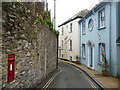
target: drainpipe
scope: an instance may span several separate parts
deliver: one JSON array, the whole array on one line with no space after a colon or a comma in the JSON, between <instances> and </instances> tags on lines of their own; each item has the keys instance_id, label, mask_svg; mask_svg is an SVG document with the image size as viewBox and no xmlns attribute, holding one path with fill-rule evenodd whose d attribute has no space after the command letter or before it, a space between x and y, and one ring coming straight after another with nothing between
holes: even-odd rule
<instances>
[{"instance_id":1,"label":"drainpipe","mask_svg":"<svg viewBox=\"0 0 120 90\"><path fill-rule=\"evenodd\" d=\"M110 62L110 66L111 64L111 3L109 3L110 9L109 8L110 12L109 21L110 19L109 24L109 50ZM110 75L111 73L111 67L110 69Z\"/></svg>"},{"instance_id":2,"label":"drainpipe","mask_svg":"<svg viewBox=\"0 0 120 90\"><path fill-rule=\"evenodd\" d=\"M58 46L59 38L58 40L59 36L57 34L57 58L56 65L56 69L58 69L58 53L59 47Z\"/></svg>"},{"instance_id":3,"label":"drainpipe","mask_svg":"<svg viewBox=\"0 0 120 90\"><path fill-rule=\"evenodd\" d=\"M56 30L56 0L54 0L54 30Z\"/></svg>"}]
</instances>

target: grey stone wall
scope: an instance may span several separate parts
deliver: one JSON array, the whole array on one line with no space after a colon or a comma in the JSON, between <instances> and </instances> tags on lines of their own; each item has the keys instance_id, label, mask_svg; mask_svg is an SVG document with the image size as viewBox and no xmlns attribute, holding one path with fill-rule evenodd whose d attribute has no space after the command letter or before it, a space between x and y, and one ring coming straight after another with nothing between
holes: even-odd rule
<instances>
[{"instance_id":1,"label":"grey stone wall","mask_svg":"<svg viewBox=\"0 0 120 90\"><path fill-rule=\"evenodd\" d=\"M27 88L34 87L37 85L52 72L52 71L56 69L57 51L57 37L52 30L49 29L48 25L45 24L41 16L35 13L33 13L24 6L24 4L20 3L2 3L2 16L3 20L2 25L2 62L2 87L5 88ZM15 62L15 80L10 83L7 83L7 79L8 71L7 72L8 64L8 54L10 54L13 53L16 55Z\"/></svg>"},{"instance_id":2,"label":"grey stone wall","mask_svg":"<svg viewBox=\"0 0 120 90\"><path fill-rule=\"evenodd\" d=\"M2 16L2 3L0 1L0 90L2 87L2 20L1 22L2 18L1 20Z\"/></svg>"}]
</instances>

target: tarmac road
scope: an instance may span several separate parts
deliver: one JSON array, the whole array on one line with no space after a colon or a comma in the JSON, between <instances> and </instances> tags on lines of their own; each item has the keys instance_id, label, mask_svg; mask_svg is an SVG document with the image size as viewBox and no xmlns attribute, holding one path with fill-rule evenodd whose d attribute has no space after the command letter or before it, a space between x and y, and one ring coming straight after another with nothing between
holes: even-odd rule
<instances>
[{"instance_id":1,"label":"tarmac road","mask_svg":"<svg viewBox=\"0 0 120 90\"><path fill-rule=\"evenodd\" d=\"M49 81L45 87L48 88L96 88L100 90L99 86L93 81L91 80L93 79L91 79L85 74L80 70L77 68L68 64L63 62L59 62L59 64L60 72L58 73L50 80Z\"/></svg>"}]
</instances>

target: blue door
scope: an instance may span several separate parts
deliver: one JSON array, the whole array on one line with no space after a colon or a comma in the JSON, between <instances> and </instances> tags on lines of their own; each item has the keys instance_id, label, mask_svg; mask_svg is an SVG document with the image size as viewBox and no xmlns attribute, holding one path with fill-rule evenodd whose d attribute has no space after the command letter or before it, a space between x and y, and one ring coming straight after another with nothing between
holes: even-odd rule
<instances>
[{"instance_id":1,"label":"blue door","mask_svg":"<svg viewBox=\"0 0 120 90\"><path fill-rule=\"evenodd\" d=\"M89 58L90 62L89 60L90 64L91 68L93 65L93 47L90 46L90 50L89 55L90 53Z\"/></svg>"}]
</instances>

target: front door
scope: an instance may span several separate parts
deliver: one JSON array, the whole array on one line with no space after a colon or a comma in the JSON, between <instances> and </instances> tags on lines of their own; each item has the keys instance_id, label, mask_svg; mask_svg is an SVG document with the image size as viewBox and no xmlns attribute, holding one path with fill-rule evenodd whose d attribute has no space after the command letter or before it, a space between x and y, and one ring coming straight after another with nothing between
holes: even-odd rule
<instances>
[{"instance_id":1,"label":"front door","mask_svg":"<svg viewBox=\"0 0 120 90\"><path fill-rule=\"evenodd\" d=\"M89 63L90 67L93 67L93 47L90 46L89 51L89 62L90 64Z\"/></svg>"},{"instance_id":2,"label":"front door","mask_svg":"<svg viewBox=\"0 0 120 90\"><path fill-rule=\"evenodd\" d=\"M90 47L90 65L92 68L93 64L93 49L94 48Z\"/></svg>"}]
</instances>

